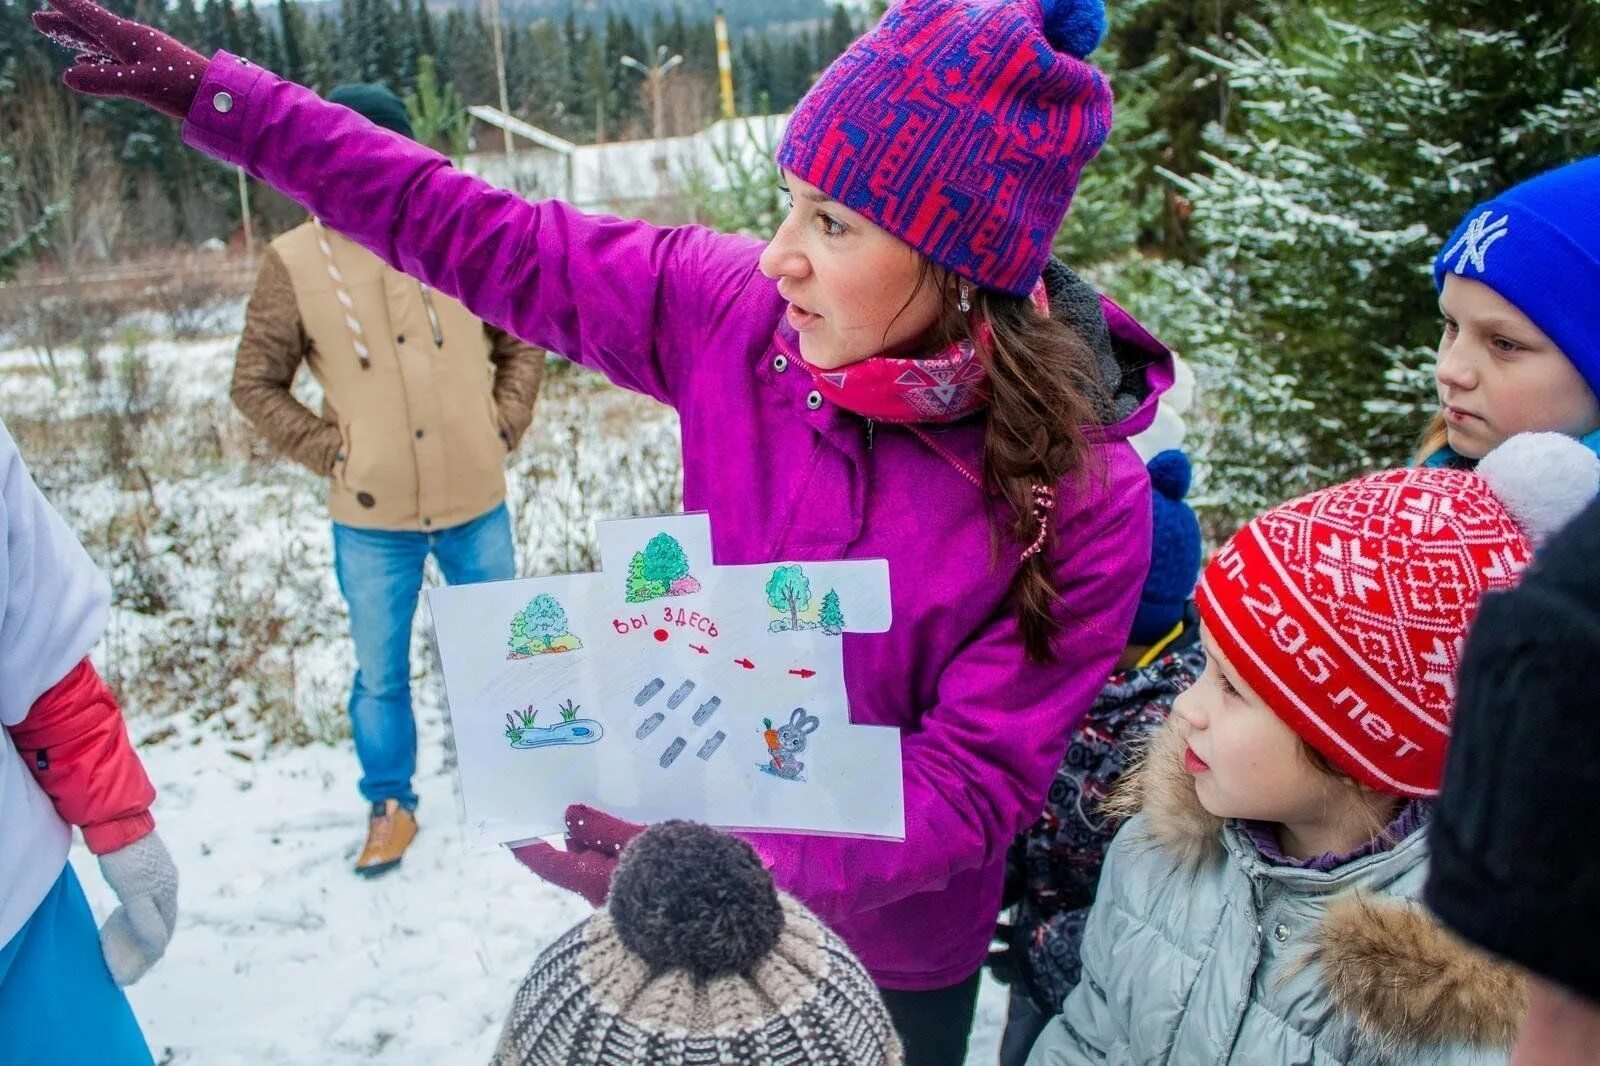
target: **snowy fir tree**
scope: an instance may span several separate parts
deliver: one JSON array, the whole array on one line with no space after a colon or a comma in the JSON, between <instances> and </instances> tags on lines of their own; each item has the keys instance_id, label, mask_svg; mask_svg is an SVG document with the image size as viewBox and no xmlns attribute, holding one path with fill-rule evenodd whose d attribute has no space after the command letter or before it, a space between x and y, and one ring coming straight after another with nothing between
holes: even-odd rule
<instances>
[{"instance_id":1,"label":"snowy fir tree","mask_svg":"<svg viewBox=\"0 0 1600 1066\"><path fill-rule=\"evenodd\" d=\"M1193 266L1174 261L1126 272L1113 286L1198 368L1204 413L1192 442L1206 479L1196 502L1209 508L1213 531L1224 532L1268 504L1373 467L1406 462L1436 404L1430 375L1440 324L1430 273L1432 256L1468 208L1512 183L1600 148L1600 91L1589 82L1600 65L1600 6L1549 2L1518 3L1352 0L1280 8L1270 30L1256 22L1204 59L1226 80L1243 126L1237 133L1215 125L1201 171L1168 177L1194 207L1190 235L1199 253Z\"/></svg>"}]
</instances>

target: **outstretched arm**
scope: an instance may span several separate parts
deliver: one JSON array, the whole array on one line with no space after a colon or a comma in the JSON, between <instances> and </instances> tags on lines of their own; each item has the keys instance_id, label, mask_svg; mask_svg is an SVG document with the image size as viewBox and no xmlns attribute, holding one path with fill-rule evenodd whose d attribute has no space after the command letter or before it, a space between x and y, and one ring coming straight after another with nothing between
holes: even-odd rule
<instances>
[{"instance_id":1,"label":"outstretched arm","mask_svg":"<svg viewBox=\"0 0 1600 1066\"><path fill-rule=\"evenodd\" d=\"M185 142L264 181L397 268L455 297L487 323L604 373L622 385L674 404L688 364L755 275L758 243L696 227L667 228L586 214L558 201L530 202L455 169L445 157L225 51L208 60L158 30L113 15L89 0L52 0L54 9L34 16L40 30L80 54L64 81L79 92L129 97L183 119Z\"/></svg>"}]
</instances>

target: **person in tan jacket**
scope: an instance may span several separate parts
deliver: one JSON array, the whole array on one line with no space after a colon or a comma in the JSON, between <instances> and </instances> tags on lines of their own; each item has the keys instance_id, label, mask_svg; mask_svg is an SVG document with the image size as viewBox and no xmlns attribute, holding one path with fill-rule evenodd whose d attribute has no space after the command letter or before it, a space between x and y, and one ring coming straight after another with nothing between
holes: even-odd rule
<instances>
[{"instance_id":1,"label":"person in tan jacket","mask_svg":"<svg viewBox=\"0 0 1600 1066\"><path fill-rule=\"evenodd\" d=\"M395 868L416 833L416 736L410 689L410 636L426 559L431 554L449 583L512 579L515 552L505 498L504 461L528 427L544 370L544 352L474 318L458 302L397 271L313 218L271 242L251 297L233 374L231 397L242 414L279 450L329 480L336 574L348 606L357 666L348 709L362 774L359 787L371 810L367 840L355 871L369 877ZM412 136L405 107L382 85L339 86L328 96L401 135ZM303 362L323 388L322 411L313 412L292 395L291 386Z\"/></svg>"}]
</instances>

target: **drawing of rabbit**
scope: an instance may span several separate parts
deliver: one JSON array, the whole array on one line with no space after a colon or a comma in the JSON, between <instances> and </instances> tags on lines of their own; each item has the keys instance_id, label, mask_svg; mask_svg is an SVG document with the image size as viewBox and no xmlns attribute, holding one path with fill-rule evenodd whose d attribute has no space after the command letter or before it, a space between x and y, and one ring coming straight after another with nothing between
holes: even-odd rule
<instances>
[{"instance_id":1,"label":"drawing of rabbit","mask_svg":"<svg viewBox=\"0 0 1600 1066\"><path fill-rule=\"evenodd\" d=\"M797 756L806 750L808 734L816 731L820 724L819 719L815 716L807 714L803 708L796 708L788 724L780 726L769 734L768 744L771 755L771 772L779 777L791 780L802 780L804 766Z\"/></svg>"}]
</instances>

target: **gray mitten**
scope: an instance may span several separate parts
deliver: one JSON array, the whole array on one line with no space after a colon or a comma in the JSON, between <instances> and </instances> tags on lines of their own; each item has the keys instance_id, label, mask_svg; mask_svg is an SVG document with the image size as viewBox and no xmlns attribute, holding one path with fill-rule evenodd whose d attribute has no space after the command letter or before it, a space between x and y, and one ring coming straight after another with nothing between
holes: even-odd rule
<instances>
[{"instance_id":1,"label":"gray mitten","mask_svg":"<svg viewBox=\"0 0 1600 1066\"><path fill-rule=\"evenodd\" d=\"M176 925L178 872L160 837L153 831L135 842L99 857L102 874L121 902L100 930L101 945L108 968L118 984L124 986L137 982L164 953Z\"/></svg>"}]
</instances>

